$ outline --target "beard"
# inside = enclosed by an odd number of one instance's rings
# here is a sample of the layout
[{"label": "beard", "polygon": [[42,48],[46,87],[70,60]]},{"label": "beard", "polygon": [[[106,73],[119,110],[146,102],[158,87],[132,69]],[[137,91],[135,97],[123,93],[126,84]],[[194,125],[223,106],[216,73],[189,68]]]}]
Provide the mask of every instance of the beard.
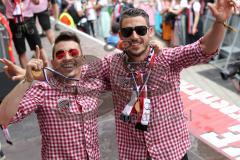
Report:
[{"label": "beard", "polygon": [[[130,40],[125,42],[128,43],[127,47],[125,49],[125,53],[131,58],[137,57],[136,58],[140,57],[145,54],[149,47],[148,42],[146,43],[145,44],[143,39],[136,39],[134,40]],[[135,45],[139,45],[139,49],[138,46],[136,47],[138,48],[134,49],[136,46],[134,48],[134,44]]]},{"label": "beard", "polygon": [[136,58],[140,57],[145,54],[146,54],[147,51],[149,47],[147,44],[145,47],[144,45],[144,48],[139,51],[133,52],[135,51],[131,51],[131,49],[126,50],[126,54],[131,58],[134,59],[134,56]]},{"label": "beard", "polygon": [[133,57],[139,57],[145,54],[147,49],[148,49],[148,46],[147,46],[144,48],[145,49],[139,52],[132,52],[131,50],[127,50],[126,52],[128,56]]}]

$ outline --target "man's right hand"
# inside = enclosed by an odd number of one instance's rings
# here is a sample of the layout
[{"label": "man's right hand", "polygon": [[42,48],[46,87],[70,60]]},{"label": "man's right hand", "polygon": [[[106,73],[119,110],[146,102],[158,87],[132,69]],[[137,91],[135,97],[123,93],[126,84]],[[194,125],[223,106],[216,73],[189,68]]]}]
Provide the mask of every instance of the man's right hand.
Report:
[{"label": "man's right hand", "polygon": [[32,82],[34,80],[42,80],[44,78],[42,72],[42,70],[44,66],[44,62],[41,58],[40,60],[41,54],[39,47],[37,45],[36,50],[36,54],[35,58],[32,58],[27,64],[26,69],[25,80],[29,82]]}]

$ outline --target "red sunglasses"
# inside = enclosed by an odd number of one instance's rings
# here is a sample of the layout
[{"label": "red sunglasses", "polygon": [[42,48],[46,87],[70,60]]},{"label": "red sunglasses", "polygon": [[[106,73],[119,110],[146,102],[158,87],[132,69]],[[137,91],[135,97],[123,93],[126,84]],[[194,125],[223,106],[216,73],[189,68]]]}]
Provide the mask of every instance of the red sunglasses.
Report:
[{"label": "red sunglasses", "polygon": [[68,50],[60,50],[55,53],[56,58],[59,60],[63,59],[67,53],[72,57],[74,57],[74,58],[78,56],[79,56],[79,50],[77,49],[72,49]]}]

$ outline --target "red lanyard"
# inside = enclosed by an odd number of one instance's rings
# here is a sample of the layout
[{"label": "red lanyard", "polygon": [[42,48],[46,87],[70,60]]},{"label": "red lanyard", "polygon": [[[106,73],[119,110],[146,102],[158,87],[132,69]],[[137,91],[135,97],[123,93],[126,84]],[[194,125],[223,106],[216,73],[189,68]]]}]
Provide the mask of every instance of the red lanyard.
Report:
[{"label": "red lanyard", "polygon": [[154,50],[151,46],[150,51],[150,52],[146,60],[145,67],[148,70],[147,73],[144,74],[140,72],[136,72],[136,76],[133,74],[135,74],[132,65],[131,67],[131,63],[127,63],[127,67],[130,71],[132,76],[133,82],[133,89],[132,93],[131,98],[128,103],[124,108],[121,115],[120,114],[120,119],[126,122],[136,123],[135,128],[143,131],[147,131],[148,124],[150,120],[150,118],[151,104],[150,99],[147,98],[147,82],[148,82],[155,58]]},{"label": "red lanyard", "polygon": [[149,79],[151,72],[151,70],[153,67],[155,59],[154,49],[151,46],[150,51],[150,52],[147,58],[146,57],[145,65],[145,69],[147,69],[147,73],[143,74],[143,72],[139,71],[135,71],[135,73],[131,63],[133,62],[128,62],[128,57],[125,58],[125,61],[127,65],[128,70],[131,72],[131,78],[133,82],[133,87],[137,94],[137,97],[139,97],[143,91],[144,87],[147,87],[147,83]]}]

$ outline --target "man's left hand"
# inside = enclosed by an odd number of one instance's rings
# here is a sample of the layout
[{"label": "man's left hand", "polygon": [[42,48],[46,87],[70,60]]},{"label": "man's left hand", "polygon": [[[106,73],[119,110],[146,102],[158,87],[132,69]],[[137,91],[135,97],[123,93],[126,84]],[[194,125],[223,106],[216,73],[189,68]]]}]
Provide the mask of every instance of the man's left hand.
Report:
[{"label": "man's left hand", "polygon": [[160,50],[161,49],[162,49],[164,45],[163,44],[161,41],[157,40],[152,40],[148,43],[150,43],[150,45],[154,47],[155,54],[156,52],[157,54]]},{"label": "man's left hand", "polygon": [[232,14],[234,10],[235,12],[240,9],[240,7],[239,0],[215,0],[217,1],[213,4],[214,3],[208,3],[208,7],[209,7],[211,11],[213,16],[215,17],[217,22],[225,22]]}]

